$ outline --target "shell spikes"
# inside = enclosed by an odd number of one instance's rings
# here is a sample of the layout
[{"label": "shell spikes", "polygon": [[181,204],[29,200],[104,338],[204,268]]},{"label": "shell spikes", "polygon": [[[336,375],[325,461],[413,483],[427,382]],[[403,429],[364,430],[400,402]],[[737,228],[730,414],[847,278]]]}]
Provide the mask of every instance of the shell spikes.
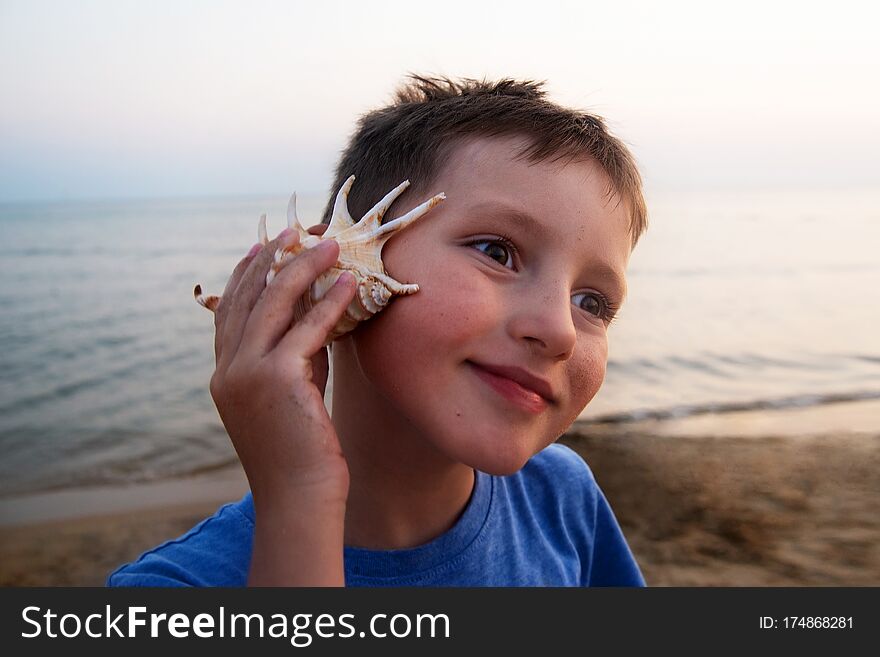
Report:
[{"label": "shell spikes", "polygon": [[[326,231],[321,236],[309,234],[299,222],[296,211],[296,195],[292,195],[288,208],[288,227],[299,234],[300,240],[291,246],[276,251],[273,262],[267,275],[267,286],[282,268],[299,253],[306,249],[312,248],[325,239],[334,239],[339,245],[340,251],[336,264],[317,277],[306,294],[296,302],[295,317],[297,321],[315,304],[320,301],[344,271],[349,271],[356,277],[357,289],[354,298],[337,324],[328,334],[326,344],[352,331],[360,322],[368,319],[386,307],[393,296],[414,294],[419,288],[417,284],[400,283],[386,273],[381,256],[382,249],[391,237],[423,216],[445,198],[443,192],[436,195],[399,218],[382,225],[381,221],[387,210],[409,185],[409,181],[404,181],[384,197],[357,222],[353,221],[346,202],[356,176],[350,176],[344,183],[337,194],[331,219]],[[219,301],[216,297],[201,298],[201,289],[197,287],[196,300],[213,311]],[[258,231],[260,243],[268,244],[264,214],[260,220]]]}]

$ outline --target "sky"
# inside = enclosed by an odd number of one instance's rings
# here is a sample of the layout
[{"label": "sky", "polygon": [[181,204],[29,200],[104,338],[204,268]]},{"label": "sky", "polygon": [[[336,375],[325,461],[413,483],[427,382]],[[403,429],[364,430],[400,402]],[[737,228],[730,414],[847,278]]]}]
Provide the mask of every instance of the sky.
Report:
[{"label": "sky", "polygon": [[0,202],[108,198],[327,193],[336,159],[360,114],[387,101],[408,72],[470,77],[508,77],[546,80],[552,100],[598,113],[633,150],[641,166],[649,190],[880,186],[880,86],[876,82],[880,45],[875,33],[880,11],[864,1],[812,2],[603,1],[409,2],[306,2],[86,1],[0,1]]}]

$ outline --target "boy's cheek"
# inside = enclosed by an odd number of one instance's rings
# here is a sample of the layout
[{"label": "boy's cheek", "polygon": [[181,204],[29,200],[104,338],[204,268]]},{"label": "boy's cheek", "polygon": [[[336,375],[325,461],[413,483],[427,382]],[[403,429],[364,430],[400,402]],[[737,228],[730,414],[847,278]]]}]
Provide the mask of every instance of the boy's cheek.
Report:
[{"label": "boy's cheek", "polygon": [[412,383],[422,379],[422,374],[430,372],[432,379],[438,382],[454,372],[457,366],[466,359],[481,356],[497,338],[492,320],[496,302],[478,291],[468,288],[456,288],[452,285],[441,290],[434,286],[427,285],[411,296],[397,298],[384,310],[358,328],[354,335],[358,359],[365,373],[374,383],[389,392],[402,380]]},{"label": "boy's cheek", "polygon": [[608,349],[606,340],[596,339],[578,347],[578,357],[574,360],[570,378],[573,422],[599,391],[606,375]]},{"label": "boy's cheek", "polygon": [[454,343],[476,338],[491,330],[493,325],[503,321],[498,301],[490,291],[470,281],[449,277],[445,280],[435,277],[421,285],[421,290],[412,296],[398,299],[385,311],[388,329],[393,332],[406,332],[408,339],[418,341]]}]

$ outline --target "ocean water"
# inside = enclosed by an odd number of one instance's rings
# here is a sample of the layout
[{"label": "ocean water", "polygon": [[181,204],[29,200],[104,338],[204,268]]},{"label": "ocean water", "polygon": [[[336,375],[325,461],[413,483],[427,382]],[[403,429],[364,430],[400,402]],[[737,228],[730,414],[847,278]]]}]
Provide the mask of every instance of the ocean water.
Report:
[{"label": "ocean water", "polygon": [[[192,286],[199,281],[208,292],[220,293],[231,268],[256,240],[256,223],[261,212],[268,212],[271,235],[284,225],[286,198],[249,198],[0,205],[0,497],[96,484],[153,480],[208,471],[237,461],[211,401],[207,386],[213,369],[213,330],[211,316],[192,300]],[[842,400],[880,399],[880,191],[797,191],[666,194],[649,197],[652,224],[633,255],[628,274],[629,298],[609,332],[611,350],[606,383],[581,417],[591,422],[619,422],[764,408],[819,406]],[[317,221],[323,200],[300,198],[300,217]]]}]

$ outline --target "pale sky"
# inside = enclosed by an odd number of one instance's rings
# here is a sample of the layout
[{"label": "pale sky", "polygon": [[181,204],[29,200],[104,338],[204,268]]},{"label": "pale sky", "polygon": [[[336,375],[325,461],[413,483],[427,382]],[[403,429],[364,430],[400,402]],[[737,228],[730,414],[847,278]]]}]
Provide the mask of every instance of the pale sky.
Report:
[{"label": "pale sky", "polygon": [[637,154],[649,189],[857,187],[880,186],[880,92],[876,81],[880,52],[876,31],[880,12],[864,1],[812,2],[739,1],[734,3],[686,2],[556,2],[549,0],[490,2],[447,0],[443,2],[269,2],[121,1],[60,2],[0,0],[0,200],[57,199],[310,193],[326,194],[335,160],[359,114],[385,102],[408,71],[460,76],[546,79],[553,100],[598,112]]}]

